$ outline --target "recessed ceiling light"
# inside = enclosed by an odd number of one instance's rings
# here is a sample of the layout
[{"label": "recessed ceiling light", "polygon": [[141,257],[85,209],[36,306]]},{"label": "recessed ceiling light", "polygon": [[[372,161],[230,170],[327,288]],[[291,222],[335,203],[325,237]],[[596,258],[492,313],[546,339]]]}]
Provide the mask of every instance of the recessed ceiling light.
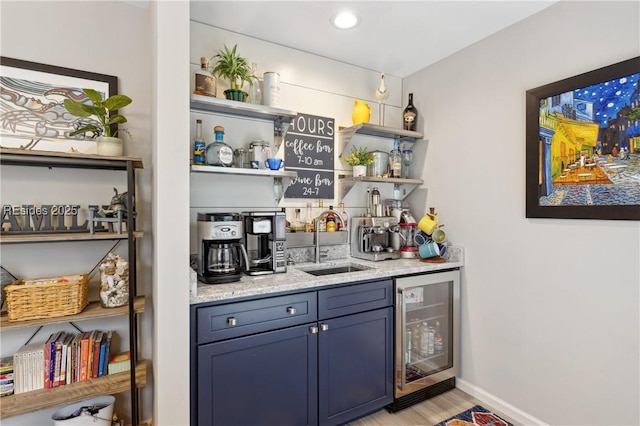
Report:
[{"label": "recessed ceiling light", "polygon": [[331,20],[332,25],[340,29],[350,29],[355,27],[359,23],[359,19],[356,15],[351,12],[345,11],[346,12],[341,12],[333,16]]}]

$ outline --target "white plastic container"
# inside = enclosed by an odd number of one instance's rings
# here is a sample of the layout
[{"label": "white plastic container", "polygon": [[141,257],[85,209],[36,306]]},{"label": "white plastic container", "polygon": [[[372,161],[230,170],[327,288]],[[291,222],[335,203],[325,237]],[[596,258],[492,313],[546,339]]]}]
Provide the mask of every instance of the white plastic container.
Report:
[{"label": "white plastic container", "polygon": [[278,107],[280,104],[280,77],[279,73],[275,72],[265,72],[263,76],[263,97],[262,101],[263,105],[274,107]]},{"label": "white plastic container", "polygon": [[61,408],[57,410],[51,415],[55,426],[111,426],[115,400],[115,396],[107,395],[83,401],[67,406]]}]

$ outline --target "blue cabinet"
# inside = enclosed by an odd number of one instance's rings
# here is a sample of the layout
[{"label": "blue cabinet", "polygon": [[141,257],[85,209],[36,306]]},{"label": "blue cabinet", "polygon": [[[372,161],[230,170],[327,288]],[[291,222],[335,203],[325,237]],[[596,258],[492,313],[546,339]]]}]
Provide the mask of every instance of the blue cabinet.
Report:
[{"label": "blue cabinet", "polygon": [[191,423],[195,425],[333,425],[342,424],[382,408],[393,400],[393,285],[391,279],[353,284],[323,290],[216,305],[196,305],[192,307],[192,416]]}]

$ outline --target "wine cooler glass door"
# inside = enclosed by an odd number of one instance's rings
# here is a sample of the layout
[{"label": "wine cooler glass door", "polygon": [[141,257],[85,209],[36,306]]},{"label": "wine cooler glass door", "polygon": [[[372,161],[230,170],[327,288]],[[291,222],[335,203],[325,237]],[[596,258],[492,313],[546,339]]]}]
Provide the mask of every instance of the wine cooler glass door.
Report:
[{"label": "wine cooler glass door", "polygon": [[429,274],[398,279],[396,281],[397,314],[396,323],[396,384],[399,391],[408,393],[455,375],[457,368],[458,337],[459,271],[450,271],[441,273]]}]

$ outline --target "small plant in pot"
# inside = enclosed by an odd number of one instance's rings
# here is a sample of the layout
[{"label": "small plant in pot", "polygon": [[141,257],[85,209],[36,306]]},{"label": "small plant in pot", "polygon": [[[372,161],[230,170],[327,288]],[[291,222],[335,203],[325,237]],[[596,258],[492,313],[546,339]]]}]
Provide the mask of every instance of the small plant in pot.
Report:
[{"label": "small plant in pot", "polygon": [[224,90],[225,98],[232,100],[240,101],[244,102],[249,94],[243,90],[244,83],[248,83],[250,87],[257,78],[252,73],[251,67],[246,58],[241,57],[237,52],[237,44],[230,50],[226,45],[221,49],[211,58],[217,60],[217,64],[211,72],[215,76],[222,77],[228,79],[230,83],[230,89]]},{"label": "small plant in pot", "polygon": [[344,157],[342,157],[342,161],[348,165],[353,167],[353,177],[366,176],[366,172],[367,166],[374,162],[374,157],[373,153],[369,152],[366,147],[353,147],[350,154]]},{"label": "small plant in pot", "polygon": [[[124,95],[115,95],[103,100],[101,93],[92,89],[82,89],[90,103],[83,102],[69,99],[65,99],[64,105],[68,112],[73,115],[82,118],[77,122],[78,128],[68,135],[74,136],[91,132],[96,139],[98,152],[99,155],[116,156],[121,156],[123,153],[123,140],[117,136],[119,131],[117,126],[128,121],[122,114],[118,114],[117,110],[130,104],[132,99]],[[95,117],[95,119],[87,120],[82,120],[90,117]],[[130,135],[128,131],[123,129],[123,131]]]}]

